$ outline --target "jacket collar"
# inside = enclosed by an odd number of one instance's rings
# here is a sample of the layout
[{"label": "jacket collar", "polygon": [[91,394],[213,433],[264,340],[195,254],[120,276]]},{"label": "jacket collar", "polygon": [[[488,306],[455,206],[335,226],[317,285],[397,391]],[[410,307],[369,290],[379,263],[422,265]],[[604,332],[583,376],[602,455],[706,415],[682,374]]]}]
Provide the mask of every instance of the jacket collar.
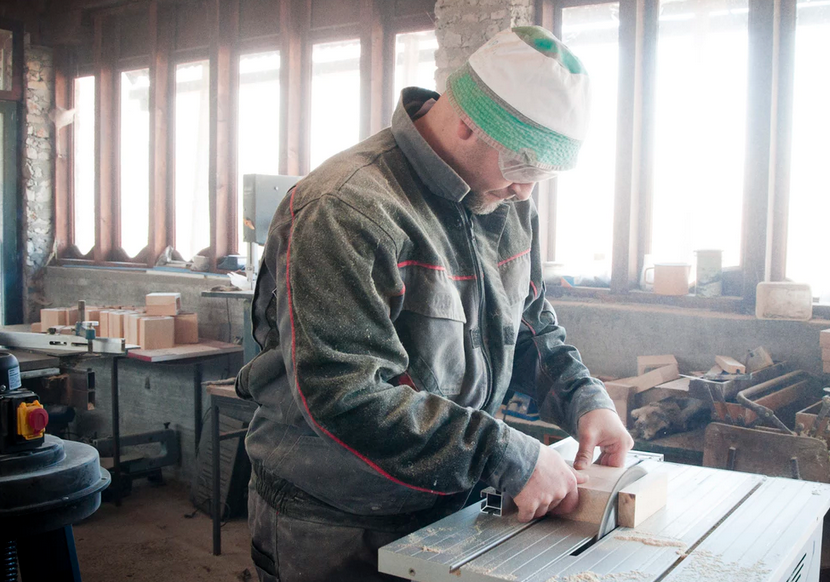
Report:
[{"label": "jacket collar", "polygon": [[392,119],[391,128],[395,140],[419,177],[433,193],[454,202],[460,202],[470,189],[466,182],[432,149],[416,128],[412,119],[429,99],[438,99],[440,94],[424,89],[411,87],[403,90]]}]

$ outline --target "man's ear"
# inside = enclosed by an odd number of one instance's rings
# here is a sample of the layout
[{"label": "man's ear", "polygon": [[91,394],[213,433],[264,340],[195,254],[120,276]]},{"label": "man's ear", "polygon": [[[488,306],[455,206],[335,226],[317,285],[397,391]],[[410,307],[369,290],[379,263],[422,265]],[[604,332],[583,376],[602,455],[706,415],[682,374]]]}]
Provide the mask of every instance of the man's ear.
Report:
[{"label": "man's ear", "polygon": [[458,118],[457,122],[457,126],[456,130],[458,139],[465,141],[472,139],[474,136],[473,132],[470,128],[465,122]]}]

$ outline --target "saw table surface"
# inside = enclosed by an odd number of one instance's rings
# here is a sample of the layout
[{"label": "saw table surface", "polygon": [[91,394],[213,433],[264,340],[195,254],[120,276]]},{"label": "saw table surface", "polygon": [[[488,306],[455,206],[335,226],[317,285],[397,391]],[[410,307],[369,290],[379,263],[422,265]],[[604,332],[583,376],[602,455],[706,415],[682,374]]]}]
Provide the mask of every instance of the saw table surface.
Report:
[{"label": "saw table surface", "polygon": [[499,517],[481,513],[477,503],[379,550],[379,571],[422,582],[493,581],[544,582],[683,582],[739,580],[749,582],[796,580],[795,571],[801,572],[800,580],[812,580],[809,571],[818,574],[822,519],[830,507],[830,485],[669,463],[658,463],[668,475],[668,500],[666,506],[635,529],[620,527],[581,551],[575,550],[596,534],[597,526],[547,517],[450,573],[451,567],[491,544],[499,536],[522,526],[514,515]]}]

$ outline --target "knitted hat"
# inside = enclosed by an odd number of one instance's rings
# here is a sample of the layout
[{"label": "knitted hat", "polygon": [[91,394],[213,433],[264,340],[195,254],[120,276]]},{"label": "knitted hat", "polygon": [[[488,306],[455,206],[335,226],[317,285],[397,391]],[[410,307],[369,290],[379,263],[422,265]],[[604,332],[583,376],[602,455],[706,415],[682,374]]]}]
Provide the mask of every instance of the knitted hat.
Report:
[{"label": "knitted hat", "polygon": [[579,149],[587,131],[590,100],[589,78],[582,64],[564,44],[543,27],[525,26],[502,31],[475,52],[464,65],[449,76],[447,95],[457,114],[470,125],[475,134],[500,152],[545,170],[567,170],[575,166]]}]

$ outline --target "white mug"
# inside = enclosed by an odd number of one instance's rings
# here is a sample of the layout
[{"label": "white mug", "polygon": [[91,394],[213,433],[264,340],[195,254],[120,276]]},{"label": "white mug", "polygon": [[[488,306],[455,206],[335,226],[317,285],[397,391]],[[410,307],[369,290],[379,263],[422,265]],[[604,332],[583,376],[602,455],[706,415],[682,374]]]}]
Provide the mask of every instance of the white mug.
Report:
[{"label": "white mug", "polygon": [[689,277],[691,265],[684,263],[655,263],[654,267],[649,267],[645,269],[645,282],[649,281],[648,272],[652,271],[653,288],[655,294],[676,296],[688,294],[689,288]]}]

